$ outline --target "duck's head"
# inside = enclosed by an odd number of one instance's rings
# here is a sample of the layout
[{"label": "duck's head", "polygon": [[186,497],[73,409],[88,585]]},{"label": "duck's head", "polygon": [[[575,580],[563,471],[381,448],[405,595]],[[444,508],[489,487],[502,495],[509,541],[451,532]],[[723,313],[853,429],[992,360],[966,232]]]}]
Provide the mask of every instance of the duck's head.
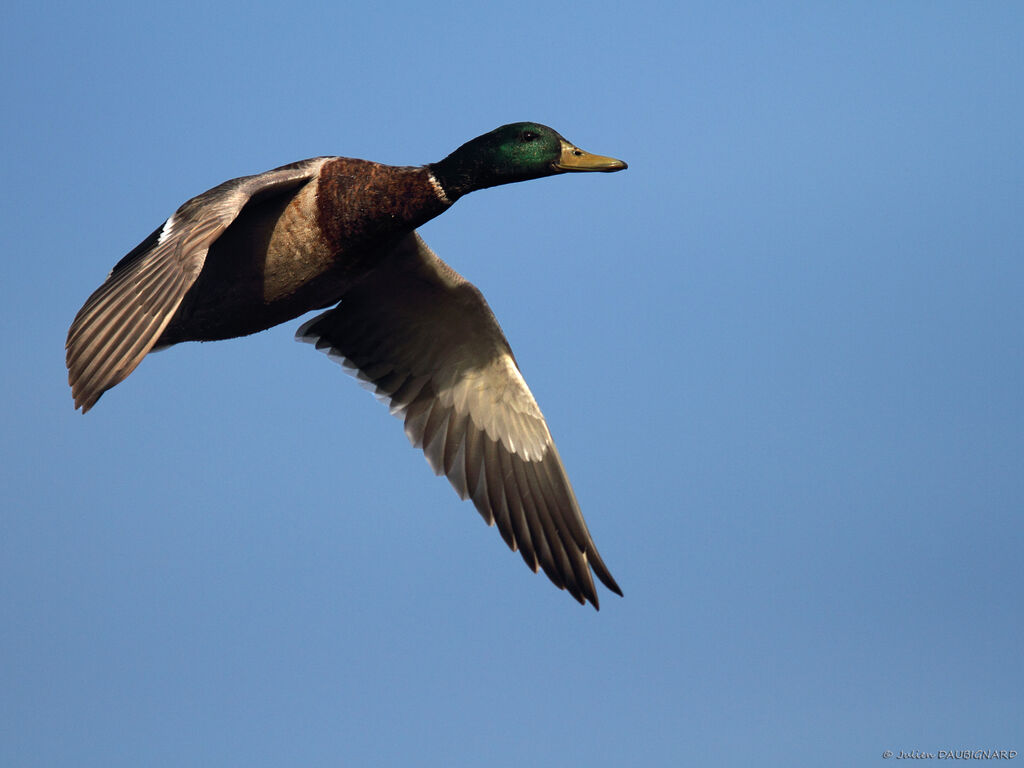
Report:
[{"label": "duck's head", "polygon": [[537,123],[523,122],[505,125],[464,144],[443,160],[429,167],[450,200],[478,189],[569,172],[599,171],[612,172],[627,169],[627,163],[613,158],[590,154],[576,147],[551,128]]}]

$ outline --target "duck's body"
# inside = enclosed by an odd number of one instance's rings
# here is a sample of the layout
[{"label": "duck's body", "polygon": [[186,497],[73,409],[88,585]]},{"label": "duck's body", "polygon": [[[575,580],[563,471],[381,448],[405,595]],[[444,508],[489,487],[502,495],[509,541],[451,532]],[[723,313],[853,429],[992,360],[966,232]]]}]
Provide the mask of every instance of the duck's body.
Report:
[{"label": "duck's body", "polygon": [[[314,309],[337,303],[353,282],[366,273],[392,244],[451,206],[427,167],[396,167],[353,158],[321,157],[295,163],[257,176],[231,180],[190,201],[148,239],[157,241],[169,223],[173,229],[226,194],[280,175],[286,182],[260,190],[258,199],[250,199],[222,233],[211,244],[200,272],[154,346],[160,348],[184,341],[206,341],[233,338],[265,330]],[[114,278],[122,267],[130,267],[138,248],[111,273]]]},{"label": "duck's body", "polygon": [[581,152],[545,126],[515,123],[469,142],[440,163],[421,167],[398,167],[343,157],[313,158],[257,175],[230,180],[190,200],[120,262],[78,313],[67,337],[67,363],[76,406],[87,412],[105,391],[125,378],[149,351],[181,342],[226,339],[261,331],[313,310],[341,303],[301,327],[297,336],[341,359],[389,401],[414,444],[423,449],[436,472],[445,473],[463,498],[471,497],[486,521],[497,523],[504,538],[535,571],[539,565],[557,585],[598,606],[589,567],[610,589],[622,594],[596,552],[542,415],[519,372],[503,334],[481,294],[429,250],[414,229],[448,209],[457,198],[475,189],[573,170],[620,170],[625,163]]}]

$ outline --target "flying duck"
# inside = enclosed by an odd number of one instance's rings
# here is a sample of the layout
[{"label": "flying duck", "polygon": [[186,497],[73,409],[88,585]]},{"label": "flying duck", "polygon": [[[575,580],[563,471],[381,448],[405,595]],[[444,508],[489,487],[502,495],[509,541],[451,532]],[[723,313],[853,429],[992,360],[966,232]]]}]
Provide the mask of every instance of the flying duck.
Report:
[{"label": "flying duck", "polygon": [[66,359],[75,407],[87,412],[105,392],[126,378],[148,352],[182,342],[228,339],[261,331],[316,309],[332,308],[301,325],[296,336],[336,359],[387,403],[415,447],[421,448],[436,474],[445,474],[461,498],[471,498],[477,510],[534,572],[539,569],[582,604],[600,605],[590,569],[610,591],[623,595],[595,547],[541,411],[520,372],[509,344],[481,292],[432,252],[414,230],[474,190],[569,172],[624,170],[626,162],[581,151],[550,128],[533,122],[506,125],[467,142],[441,161],[420,167],[401,167],[344,157],[317,157],[223,183],[187,201],[120,261],[75,316],[66,340]]}]

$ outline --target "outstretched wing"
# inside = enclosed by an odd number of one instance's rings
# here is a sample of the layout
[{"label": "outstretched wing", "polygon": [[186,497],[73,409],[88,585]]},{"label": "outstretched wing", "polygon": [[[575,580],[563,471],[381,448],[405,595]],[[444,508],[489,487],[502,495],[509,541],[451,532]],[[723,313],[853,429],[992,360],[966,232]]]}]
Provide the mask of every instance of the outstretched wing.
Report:
[{"label": "outstretched wing", "polygon": [[248,202],[297,187],[309,181],[329,158],[315,158],[284,166],[262,174],[229,180],[184,203],[174,214],[116,265],[104,283],[90,296],[73,321],[66,341],[66,359],[75,406],[87,412],[105,391],[125,379],[153,347],[202,269],[210,246],[233,221]]},{"label": "outstretched wing", "polygon": [[436,474],[445,474],[461,498],[471,498],[488,525],[496,523],[504,540],[536,572],[539,566],[557,586],[568,590],[580,603],[599,604],[590,568],[611,591],[622,594],[598,553],[586,525],[543,416],[517,366],[505,336],[480,292],[438,258],[414,232],[384,257],[376,269],[345,295],[339,305],[302,325],[296,336],[333,356],[387,401],[393,414],[404,420],[406,434],[415,447],[421,447]]}]

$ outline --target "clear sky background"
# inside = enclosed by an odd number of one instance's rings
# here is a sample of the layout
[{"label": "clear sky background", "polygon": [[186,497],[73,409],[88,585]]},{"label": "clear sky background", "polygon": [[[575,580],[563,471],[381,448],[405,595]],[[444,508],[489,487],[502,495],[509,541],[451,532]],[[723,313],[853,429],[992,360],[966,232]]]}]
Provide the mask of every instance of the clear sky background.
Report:
[{"label": "clear sky background", "polygon": [[[573,5],[527,1],[511,3],[13,3],[0,26],[3,166],[0,490],[0,766],[669,766],[884,765],[883,750],[1024,749],[1024,261],[1024,7],[1015,2],[699,3],[613,2]],[[222,181],[314,155],[339,154],[404,165],[436,161],[473,136],[517,119],[547,123],[587,150],[628,160],[628,172],[540,180],[476,193],[421,230],[429,245],[485,292],[550,423],[597,544],[627,596],[601,591],[602,611],[581,607],[526,567],[406,442],[399,423],[327,358],[292,339],[298,320],[248,339],[180,347],[152,356],[85,417],[73,412],[62,352],[68,323],[115,262],[188,198]]]}]

